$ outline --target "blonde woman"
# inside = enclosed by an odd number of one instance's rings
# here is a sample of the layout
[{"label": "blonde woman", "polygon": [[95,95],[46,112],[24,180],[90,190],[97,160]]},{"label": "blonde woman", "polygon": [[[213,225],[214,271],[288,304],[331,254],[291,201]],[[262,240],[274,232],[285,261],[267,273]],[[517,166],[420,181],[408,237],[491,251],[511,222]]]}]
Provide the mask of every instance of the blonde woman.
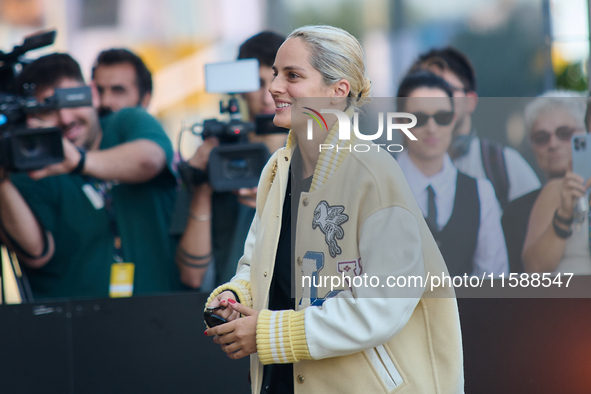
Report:
[{"label": "blonde woman", "polygon": [[[340,144],[344,149],[356,140],[339,140],[337,119],[325,114],[326,128],[314,127],[313,139],[308,139],[306,118],[299,116],[303,98],[321,98],[322,109],[345,111],[350,117],[361,99],[369,95],[370,83],[366,76],[362,50],[356,39],[343,30],[327,26],[308,26],[295,30],[278,51],[274,66],[275,78],[270,88],[276,105],[275,125],[291,128],[286,147],[273,155],[262,174],[258,189],[257,210],[237,273],[231,282],[216,289],[208,301],[208,307],[220,307],[216,312],[230,322],[205,330],[231,359],[251,356],[252,393],[325,393],[329,392],[348,393],[455,393],[463,391],[462,349],[457,307],[451,289],[411,286],[394,293],[386,284],[387,277],[425,277],[447,272],[443,260],[401,171],[388,153],[378,154],[359,153],[347,149],[319,151],[319,144]],[[341,277],[345,271],[353,278],[374,277],[384,286],[322,286],[322,278]],[[315,282],[302,280],[307,275],[317,278]]]}]

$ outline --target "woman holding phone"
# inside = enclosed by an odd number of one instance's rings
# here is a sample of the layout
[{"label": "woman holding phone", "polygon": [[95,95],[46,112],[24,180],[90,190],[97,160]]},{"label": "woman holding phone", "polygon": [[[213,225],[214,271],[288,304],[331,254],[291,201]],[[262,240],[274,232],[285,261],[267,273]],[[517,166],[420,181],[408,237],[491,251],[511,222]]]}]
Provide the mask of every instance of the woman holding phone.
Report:
[{"label": "woman holding phone", "polygon": [[[571,95],[567,97],[539,97],[526,107],[525,117],[533,150],[539,166],[550,179],[540,192],[531,211],[522,255],[524,268],[529,272],[540,272],[571,273],[583,275],[591,275],[591,258],[589,246],[589,196],[587,191],[591,185],[591,179],[585,179],[572,171],[572,138],[585,133],[585,123],[583,118],[585,98]],[[565,92],[554,92],[553,94],[566,96]]]},{"label": "woman holding phone", "polygon": [[[273,68],[275,77],[270,89],[276,105],[275,125],[291,129],[286,147],[273,155],[262,174],[258,189],[257,210],[236,276],[228,283],[215,290],[208,301],[208,307],[220,307],[216,312],[230,322],[206,330],[229,356],[235,359],[251,355],[252,393],[281,392],[398,393],[461,392],[463,388],[462,348],[457,307],[452,288],[419,285],[395,288],[387,285],[387,278],[422,278],[447,272],[442,258],[398,166],[388,153],[358,153],[350,148],[356,139],[340,140],[337,118],[325,113],[322,122],[314,123],[312,135],[308,132],[307,114],[329,110],[344,112],[350,117],[370,91],[361,47],[355,38],[343,30],[328,26],[307,26],[295,30],[279,49]],[[345,276],[355,280],[370,276],[381,282],[374,287],[369,284],[357,286],[344,281],[338,287],[329,281]],[[339,150],[319,150],[322,143],[342,146]]]}]

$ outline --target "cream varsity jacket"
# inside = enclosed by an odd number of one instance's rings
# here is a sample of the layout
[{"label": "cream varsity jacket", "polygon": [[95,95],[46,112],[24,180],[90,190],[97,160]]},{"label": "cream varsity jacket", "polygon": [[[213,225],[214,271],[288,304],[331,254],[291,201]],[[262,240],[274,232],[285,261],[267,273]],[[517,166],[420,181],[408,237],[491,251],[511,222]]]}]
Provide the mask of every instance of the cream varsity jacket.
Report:
[{"label": "cream varsity jacket", "polygon": [[[297,393],[463,393],[463,364],[459,317],[453,289],[446,287],[431,288],[418,286],[417,279],[448,274],[444,261],[396,161],[387,153],[358,153],[348,149],[354,141],[340,141],[334,126],[325,142],[341,146],[340,151],[323,151],[316,166],[310,192],[300,195],[296,234],[296,311],[268,311],[268,299],[281,223],[282,206],[286,191],[288,171],[294,146],[294,136],[290,134],[286,148],[275,153],[263,171],[258,189],[257,210],[236,275],[231,282],[216,289],[208,301],[225,290],[234,290],[241,303],[260,311],[256,331],[257,353],[251,355],[252,392],[260,393],[264,363],[294,363],[294,386]],[[353,278],[377,278],[358,287],[347,282],[331,289],[330,277]],[[393,278],[416,279],[405,287],[389,287]]]}]

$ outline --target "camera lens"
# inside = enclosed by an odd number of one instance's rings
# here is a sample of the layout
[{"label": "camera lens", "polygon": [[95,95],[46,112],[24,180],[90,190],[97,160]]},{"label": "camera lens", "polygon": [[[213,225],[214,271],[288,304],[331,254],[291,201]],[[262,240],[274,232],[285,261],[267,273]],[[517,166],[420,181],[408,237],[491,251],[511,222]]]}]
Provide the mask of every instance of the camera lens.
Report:
[{"label": "camera lens", "polygon": [[227,161],[225,171],[227,178],[232,179],[244,178],[244,177],[248,176],[249,172],[249,163],[247,159],[243,158],[232,159]]},{"label": "camera lens", "polygon": [[23,157],[28,158],[33,158],[38,157],[44,153],[45,149],[40,136],[28,136],[26,137],[20,138],[19,145],[19,150]]},{"label": "camera lens", "polygon": [[61,162],[63,160],[62,133],[60,129],[56,128],[51,128],[47,129],[31,129],[15,130],[8,140],[9,148],[11,152],[12,159],[12,167],[17,171],[29,171],[35,169],[41,168],[50,164]]}]

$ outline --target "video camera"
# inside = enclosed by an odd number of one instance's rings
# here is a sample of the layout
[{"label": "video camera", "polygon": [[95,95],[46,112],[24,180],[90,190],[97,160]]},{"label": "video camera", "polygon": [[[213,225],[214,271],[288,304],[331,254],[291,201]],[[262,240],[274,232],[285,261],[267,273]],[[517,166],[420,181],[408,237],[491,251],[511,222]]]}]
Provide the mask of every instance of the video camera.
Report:
[{"label": "video camera", "polygon": [[41,168],[45,166],[63,161],[62,131],[58,128],[49,128],[31,129],[26,126],[26,119],[28,115],[58,110],[57,109],[92,105],[90,87],[84,87],[65,89],[55,89],[55,94],[41,102],[36,101],[34,97],[34,86],[24,86],[25,95],[19,95],[20,88],[16,86],[15,80],[22,67],[29,62],[21,58],[26,52],[52,44],[55,39],[56,31],[51,31],[26,38],[22,45],[14,47],[10,53],[0,52],[0,165],[10,171],[28,171]]},{"label": "video camera", "polygon": [[[215,191],[228,191],[256,187],[262,170],[270,156],[266,146],[261,143],[249,143],[247,133],[254,132],[260,135],[280,132],[284,133],[288,130],[276,127],[272,122],[273,115],[260,115],[255,118],[255,123],[241,120],[239,104],[236,94],[260,90],[259,63],[255,58],[230,62],[209,64],[205,65],[206,91],[210,93],[229,93],[231,97],[226,105],[224,101],[220,101],[220,114],[229,113],[229,121],[223,122],[217,119],[209,119],[193,125],[190,129],[193,134],[201,136],[204,140],[210,137],[217,137],[221,145],[212,150],[209,159],[207,178]],[[178,170],[185,181],[192,178],[192,168],[186,163],[181,163]]]}]

